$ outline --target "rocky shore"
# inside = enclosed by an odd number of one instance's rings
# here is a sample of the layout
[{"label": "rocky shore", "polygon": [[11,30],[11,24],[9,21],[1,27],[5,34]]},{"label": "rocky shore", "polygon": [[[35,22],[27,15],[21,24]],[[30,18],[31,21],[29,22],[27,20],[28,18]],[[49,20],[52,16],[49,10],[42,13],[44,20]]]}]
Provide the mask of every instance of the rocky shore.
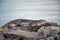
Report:
[{"label": "rocky shore", "polygon": [[57,23],[49,22],[48,22],[44,20],[27,20],[23,19],[20,19],[16,20],[9,22],[6,24],[1,28],[0,29],[1,31],[0,32],[3,32],[1,33],[0,34],[1,35],[3,36],[1,38],[0,36],[0,40],[2,38],[4,40],[51,40],[49,39],[54,40],[55,40],[55,38],[58,40],[60,40],[59,38],[60,36],[59,37],[60,33],[60,27]]}]

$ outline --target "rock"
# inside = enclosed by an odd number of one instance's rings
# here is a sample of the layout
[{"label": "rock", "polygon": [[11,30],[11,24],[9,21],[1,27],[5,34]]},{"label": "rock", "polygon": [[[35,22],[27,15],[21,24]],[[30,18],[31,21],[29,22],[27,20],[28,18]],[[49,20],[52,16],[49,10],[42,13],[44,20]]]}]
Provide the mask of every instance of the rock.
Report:
[{"label": "rock", "polygon": [[[17,20],[13,20],[13,21],[9,22],[3,26],[2,28],[6,29],[6,26],[8,31],[8,32],[12,30],[20,30],[20,31],[17,32],[17,31],[13,32],[13,34],[11,34],[9,33],[7,34],[8,33],[4,34],[4,37],[9,39],[10,38],[10,40],[16,39],[16,40],[38,40],[39,34],[38,30],[42,27],[44,26],[45,27],[48,26],[49,27],[49,26],[57,26],[58,27],[59,25],[57,23],[53,23],[53,22],[48,22],[44,20],[27,20],[27,19],[17,19]],[[37,33],[37,36],[34,34]],[[32,37],[34,35],[35,38]],[[20,33],[21,35],[18,34]],[[28,32],[26,32],[27,30]],[[15,33],[17,33],[17,35]],[[30,36],[28,34],[30,34]],[[28,36],[26,37],[26,35]],[[32,32],[35,32],[35,33]],[[5,30],[5,31],[7,31]],[[23,31],[25,31],[23,32]],[[27,34],[27,33],[29,33]],[[37,38],[35,39],[35,38]],[[22,31],[21,30],[22,30]],[[21,32],[20,32],[21,31]],[[25,32],[25,33],[24,33]],[[38,32],[38,33],[37,32]],[[30,37],[31,36],[31,37]],[[42,40],[43,40],[43,39]]]}]

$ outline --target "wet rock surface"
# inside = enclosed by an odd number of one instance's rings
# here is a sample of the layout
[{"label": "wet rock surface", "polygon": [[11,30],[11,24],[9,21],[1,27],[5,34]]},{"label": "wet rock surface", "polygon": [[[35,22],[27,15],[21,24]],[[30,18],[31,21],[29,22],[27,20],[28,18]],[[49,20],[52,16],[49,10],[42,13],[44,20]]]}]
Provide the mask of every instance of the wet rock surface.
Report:
[{"label": "wet rock surface", "polygon": [[[59,26],[57,23],[53,23],[53,22],[48,22],[44,20],[23,20],[23,19],[20,20],[19,18],[18,20],[14,20],[14,21],[12,21],[3,26],[2,28],[4,28],[6,30],[7,29],[8,30],[9,29],[9,30],[23,30],[23,31],[29,31],[29,32],[38,32],[39,29],[44,26]],[[25,37],[21,35],[15,35],[15,34],[7,34],[7,33],[5,34],[3,33],[3,38],[4,38],[4,40],[40,40],[39,38],[37,38],[37,36],[36,36],[36,39],[34,38]],[[46,40],[46,39],[41,39],[41,40]],[[38,37],[40,37],[38,36]]]}]

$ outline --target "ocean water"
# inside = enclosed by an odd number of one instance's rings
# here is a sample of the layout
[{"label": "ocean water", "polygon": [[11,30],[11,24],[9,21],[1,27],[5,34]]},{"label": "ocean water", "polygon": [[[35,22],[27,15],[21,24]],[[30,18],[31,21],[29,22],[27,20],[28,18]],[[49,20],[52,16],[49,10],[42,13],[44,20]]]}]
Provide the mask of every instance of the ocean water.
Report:
[{"label": "ocean water", "polygon": [[0,9],[0,27],[7,23],[8,22],[13,21],[11,20],[22,19],[35,19],[33,20],[38,19],[42,19],[50,21],[59,23],[60,25],[60,0],[0,0],[0,6],[1,4]]}]

